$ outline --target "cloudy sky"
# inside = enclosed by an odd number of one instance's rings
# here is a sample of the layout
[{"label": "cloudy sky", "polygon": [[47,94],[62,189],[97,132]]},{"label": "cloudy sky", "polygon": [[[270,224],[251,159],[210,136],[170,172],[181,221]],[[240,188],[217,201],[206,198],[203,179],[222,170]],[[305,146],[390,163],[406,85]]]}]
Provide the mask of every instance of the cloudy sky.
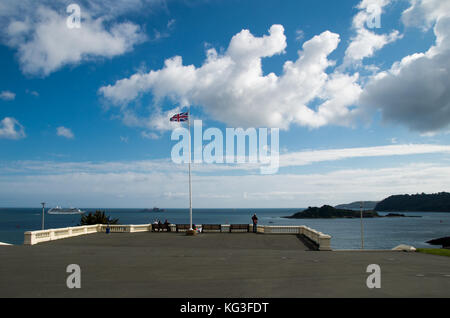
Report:
[{"label": "cloudy sky", "polygon": [[[439,0],[286,1],[264,0],[117,0],[113,1],[81,0],[0,0],[0,206],[36,207],[43,199],[51,205],[87,207],[188,207],[187,166],[171,162],[171,132],[176,126],[168,121],[170,115],[190,108],[194,118],[203,120],[204,128],[280,128],[280,169],[275,175],[261,175],[257,166],[242,164],[193,164],[193,207],[306,207],[311,205],[336,204],[360,200],[379,200],[392,194],[449,191],[450,178],[450,2]],[[68,8],[72,3],[80,8],[80,27],[76,28],[76,11]]]}]

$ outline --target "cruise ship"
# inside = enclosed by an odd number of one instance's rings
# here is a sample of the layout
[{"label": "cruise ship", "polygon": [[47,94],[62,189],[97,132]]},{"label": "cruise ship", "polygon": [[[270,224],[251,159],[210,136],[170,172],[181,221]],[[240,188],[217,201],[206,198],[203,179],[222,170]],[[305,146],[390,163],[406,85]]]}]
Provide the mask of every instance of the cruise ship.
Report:
[{"label": "cruise ship", "polygon": [[58,206],[54,207],[56,208],[52,208],[46,213],[51,214],[59,214],[63,215],[70,214],[82,214],[86,212],[81,210],[77,208],[62,208]]}]

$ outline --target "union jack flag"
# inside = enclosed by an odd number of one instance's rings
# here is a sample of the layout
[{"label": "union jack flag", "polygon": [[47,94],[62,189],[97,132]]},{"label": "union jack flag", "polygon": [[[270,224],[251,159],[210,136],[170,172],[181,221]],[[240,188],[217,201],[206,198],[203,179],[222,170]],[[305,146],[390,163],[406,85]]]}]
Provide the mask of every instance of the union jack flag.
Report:
[{"label": "union jack flag", "polygon": [[175,115],[170,118],[170,121],[173,122],[173,121],[178,122],[183,122],[188,120],[188,112],[183,112],[185,113],[180,113]]}]

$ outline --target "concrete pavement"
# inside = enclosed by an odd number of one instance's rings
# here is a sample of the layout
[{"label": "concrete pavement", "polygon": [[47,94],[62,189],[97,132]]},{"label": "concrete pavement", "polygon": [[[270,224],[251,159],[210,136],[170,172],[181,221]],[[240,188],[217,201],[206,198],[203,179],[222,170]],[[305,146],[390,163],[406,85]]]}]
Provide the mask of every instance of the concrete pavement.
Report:
[{"label": "concrete pavement", "polygon": [[[296,235],[263,235],[248,233],[211,233],[190,237],[176,233],[146,233],[114,233],[108,235],[101,233],[82,236],[30,246],[5,246],[0,249],[0,297],[236,297],[255,298],[278,297],[450,297],[450,258],[423,254],[385,251],[369,252],[350,251],[346,252],[324,252],[310,251]],[[81,269],[81,289],[69,289],[66,285],[66,267],[70,264],[78,264]],[[365,281],[370,274],[365,272],[368,264],[378,264],[381,268],[381,289],[368,289]]]}]

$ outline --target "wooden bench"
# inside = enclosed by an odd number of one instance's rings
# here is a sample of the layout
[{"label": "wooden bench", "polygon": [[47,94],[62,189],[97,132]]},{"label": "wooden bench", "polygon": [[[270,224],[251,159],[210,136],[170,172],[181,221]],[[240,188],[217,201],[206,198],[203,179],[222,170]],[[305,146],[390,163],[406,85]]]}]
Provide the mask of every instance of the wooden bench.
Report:
[{"label": "wooden bench", "polygon": [[247,224],[231,224],[230,227],[230,233],[233,232],[249,232],[249,225]]},{"label": "wooden bench", "polygon": [[171,230],[170,225],[168,224],[152,224],[152,232],[165,232],[163,231],[170,232]]},{"label": "wooden bench", "polygon": [[221,232],[221,225],[219,224],[206,224],[202,226],[202,232],[206,232],[204,233],[211,232]]},{"label": "wooden bench", "polygon": [[[176,232],[185,232],[189,230],[190,229],[190,225],[188,224],[177,224],[176,227]],[[196,227],[193,223],[193,228],[195,228]]]}]

